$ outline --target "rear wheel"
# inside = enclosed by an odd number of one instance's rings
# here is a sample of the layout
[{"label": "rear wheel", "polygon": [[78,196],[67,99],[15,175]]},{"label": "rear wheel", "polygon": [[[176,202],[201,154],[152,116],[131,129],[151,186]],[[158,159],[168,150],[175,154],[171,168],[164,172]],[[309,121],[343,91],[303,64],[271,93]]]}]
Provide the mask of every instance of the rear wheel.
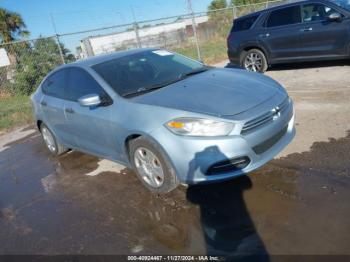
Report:
[{"label": "rear wheel", "polygon": [[162,153],[162,151],[157,144],[143,137],[139,137],[129,142],[130,160],[137,175],[141,182],[145,186],[150,190],[155,193],[163,194],[171,191],[176,188],[179,184],[175,171],[167,157]]},{"label": "rear wheel", "polygon": [[46,125],[42,123],[40,126],[40,131],[46,146],[50,152],[52,154],[56,156],[60,155],[68,151],[68,149],[59,143],[57,141],[54,135],[51,131]]},{"label": "rear wheel", "polygon": [[250,71],[263,73],[267,70],[268,66],[266,57],[264,53],[258,49],[250,49],[242,54],[241,62],[241,66],[247,70]]}]

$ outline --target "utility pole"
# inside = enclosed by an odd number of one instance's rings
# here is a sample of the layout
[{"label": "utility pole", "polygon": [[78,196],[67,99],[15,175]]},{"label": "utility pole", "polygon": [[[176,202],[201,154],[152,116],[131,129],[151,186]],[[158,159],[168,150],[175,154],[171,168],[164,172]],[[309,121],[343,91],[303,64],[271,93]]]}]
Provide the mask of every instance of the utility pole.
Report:
[{"label": "utility pole", "polygon": [[190,12],[192,19],[192,27],[194,35],[196,45],[198,60],[201,61],[202,61],[200,51],[198,40],[196,28],[195,18],[192,6],[192,4],[191,0],[187,0],[189,14]]},{"label": "utility pole", "polygon": [[52,24],[55,34],[55,35],[57,42],[58,47],[61,59],[63,64],[65,64],[65,61],[63,53],[60,42],[58,33],[57,32],[56,26],[54,20],[52,13],[50,13],[50,16]]},{"label": "utility pole", "polygon": [[136,22],[136,18],[134,10],[132,5],[130,5],[130,7],[132,14],[134,22],[134,29],[136,37],[137,44],[138,48],[141,48],[142,47],[141,42],[139,35],[138,28],[138,23]]}]

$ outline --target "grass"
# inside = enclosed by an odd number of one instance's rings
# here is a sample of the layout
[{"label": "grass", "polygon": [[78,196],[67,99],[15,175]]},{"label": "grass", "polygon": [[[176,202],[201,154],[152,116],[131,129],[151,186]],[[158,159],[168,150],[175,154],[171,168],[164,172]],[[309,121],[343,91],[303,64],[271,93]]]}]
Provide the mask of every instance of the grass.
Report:
[{"label": "grass", "polygon": [[[202,60],[206,63],[209,64],[214,64],[222,61],[226,59],[227,59],[227,53],[226,40],[221,38],[215,38],[217,39],[207,42],[203,42],[199,43],[200,51]],[[198,59],[196,45],[195,47],[195,43],[194,42],[191,46],[172,48],[173,51],[184,55],[190,57],[194,59]]]},{"label": "grass", "polygon": [[29,123],[33,121],[32,110],[30,99],[28,96],[15,96],[11,97],[0,97],[0,131],[2,131],[18,126]]}]

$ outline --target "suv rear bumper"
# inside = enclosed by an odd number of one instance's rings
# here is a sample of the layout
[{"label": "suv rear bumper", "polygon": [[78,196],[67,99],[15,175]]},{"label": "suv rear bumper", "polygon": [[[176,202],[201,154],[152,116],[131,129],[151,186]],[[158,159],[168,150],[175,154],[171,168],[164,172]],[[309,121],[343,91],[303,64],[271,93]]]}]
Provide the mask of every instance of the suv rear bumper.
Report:
[{"label": "suv rear bumper", "polygon": [[237,50],[232,49],[228,49],[227,52],[228,58],[231,64],[237,65],[240,66],[240,58],[239,58],[240,56]]}]

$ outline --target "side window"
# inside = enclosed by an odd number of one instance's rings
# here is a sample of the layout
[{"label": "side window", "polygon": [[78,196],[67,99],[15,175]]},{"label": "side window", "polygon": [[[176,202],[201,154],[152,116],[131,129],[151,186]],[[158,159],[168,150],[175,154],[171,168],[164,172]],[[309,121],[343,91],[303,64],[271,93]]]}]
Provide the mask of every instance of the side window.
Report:
[{"label": "side window", "polygon": [[68,89],[68,99],[74,101],[76,101],[83,96],[90,94],[96,94],[101,96],[105,95],[105,93],[101,86],[96,82],[91,75],[82,69],[78,68],[70,68],[68,74],[68,79],[67,83]]},{"label": "side window", "polygon": [[336,12],[337,11],[333,9],[322,4],[314,3],[310,4],[303,5],[302,10],[302,14],[303,22],[322,21],[326,20],[327,17],[332,13]]},{"label": "side window", "polygon": [[63,99],[66,97],[65,91],[66,92],[65,88],[66,82],[66,71],[68,70],[63,69],[59,71],[48,77],[42,85],[42,90],[44,94],[55,97]]},{"label": "side window", "polygon": [[293,7],[289,7],[276,10],[271,12],[269,17],[267,21],[266,22],[266,27],[271,27],[287,25],[299,23],[301,22],[300,6],[291,6]]},{"label": "side window", "polygon": [[260,15],[254,15],[256,16],[251,16],[247,18],[241,19],[238,20],[234,22],[234,25],[232,31],[235,32],[242,31],[250,29],[255,22],[259,16]]}]

